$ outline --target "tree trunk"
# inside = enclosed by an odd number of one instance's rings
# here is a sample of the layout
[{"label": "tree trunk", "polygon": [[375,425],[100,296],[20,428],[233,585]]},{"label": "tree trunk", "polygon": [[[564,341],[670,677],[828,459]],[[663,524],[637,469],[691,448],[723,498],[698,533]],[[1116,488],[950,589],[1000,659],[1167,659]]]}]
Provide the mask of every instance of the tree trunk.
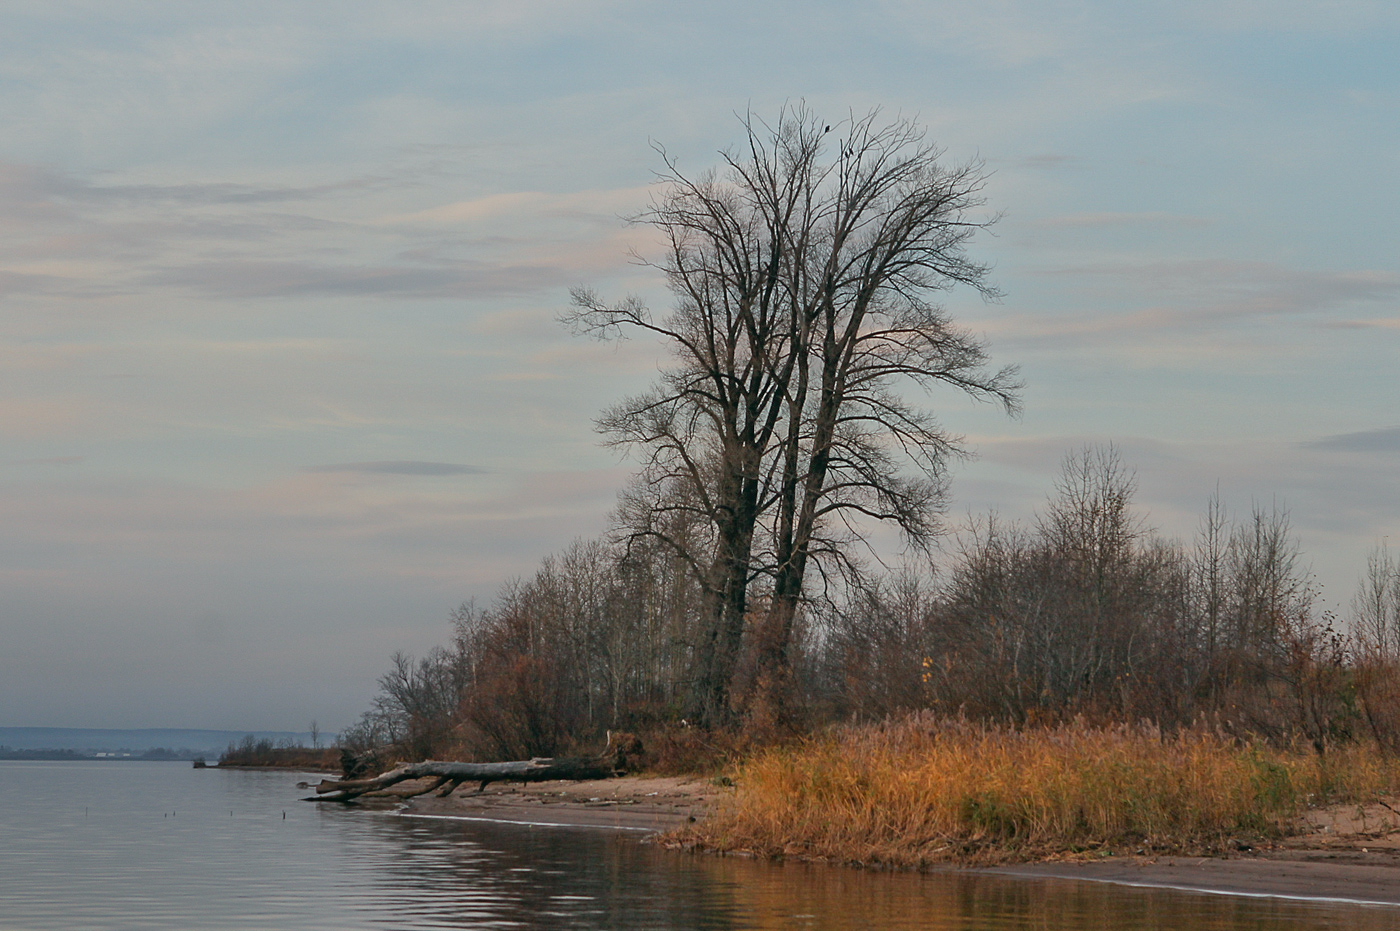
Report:
[{"label": "tree trunk", "polygon": [[613,777],[617,771],[612,761],[596,758],[537,758],[533,760],[491,763],[427,761],[414,764],[405,764],[374,778],[355,780],[324,780],[316,788],[318,795],[303,800],[349,802],[367,793],[380,791],[404,781],[425,778],[434,778],[434,783],[402,797],[411,797],[447,787],[439,793],[445,796],[464,782],[480,782],[480,792],[492,781],[512,781],[585,780]]}]

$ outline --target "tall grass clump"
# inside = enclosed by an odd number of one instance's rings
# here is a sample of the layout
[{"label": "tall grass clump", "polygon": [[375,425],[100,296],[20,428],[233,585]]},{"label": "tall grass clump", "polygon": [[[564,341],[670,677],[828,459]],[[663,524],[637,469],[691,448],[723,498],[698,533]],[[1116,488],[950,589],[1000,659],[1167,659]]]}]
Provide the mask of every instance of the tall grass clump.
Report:
[{"label": "tall grass clump", "polygon": [[1184,731],[1168,737],[1150,726],[1094,727],[1078,722],[1051,727],[1009,728],[915,715],[900,722],[846,728],[791,746],[761,751],[735,770],[736,792],[713,817],[688,830],[679,840],[710,849],[906,866],[952,861],[992,862],[1125,847],[1169,851],[1217,849],[1231,839],[1281,837],[1306,806],[1324,799],[1351,800],[1390,790],[1396,783],[1395,767],[1360,752],[1329,758],[1242,742],[1208,731]]}]

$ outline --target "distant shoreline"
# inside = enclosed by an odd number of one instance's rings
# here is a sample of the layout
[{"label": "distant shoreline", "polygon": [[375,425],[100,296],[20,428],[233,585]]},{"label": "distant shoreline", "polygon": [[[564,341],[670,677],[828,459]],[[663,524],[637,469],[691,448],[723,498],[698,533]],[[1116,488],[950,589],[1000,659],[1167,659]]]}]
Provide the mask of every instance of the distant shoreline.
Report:
[{"label": "distant shoreline", "polygon": [[177,751],[133,753],[129,752],[109,751],[94,752],[63,749],[17,750],[6,748],[0,748],[0,761],[64,761],[87,762],[180,762],[188,763],[205,755],[191,752]]},{"label": "distant shoreline", "polygon": [[308,732],[179,728],[83,728],[27,726],[0,726],[0,754],[31,752],[75,753],[85,758],[100,754],[127,754],[134,758],[157,750],[175,754],[178,759],[191,760],[201,755],[210,760],[217,760],[229,745],[252,737],[256,740],[269,740],[275,745],[309,745],[315,742],[315,736]]},{"label": "distant shoreline", "polygon": [[332,766],[300,765],[294,763],[278,764],[249,764],[214,762],[202,768],[214,770],[260,771],[277,772],[295,772],[319,775],[340,775],[339,770]]}]

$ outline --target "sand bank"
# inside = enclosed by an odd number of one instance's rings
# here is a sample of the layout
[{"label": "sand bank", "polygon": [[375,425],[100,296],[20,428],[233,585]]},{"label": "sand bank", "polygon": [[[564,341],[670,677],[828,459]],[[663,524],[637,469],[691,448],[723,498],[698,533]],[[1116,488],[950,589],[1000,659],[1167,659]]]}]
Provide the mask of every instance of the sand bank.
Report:
[{"label": "sand bank", "polygon": [[1241,895],[1303,899],[1319,901],[1338,900],[1400,906],[1400,814],[1389,804],[1341,805],[1309,811],[1303,817],[1296,834],[1265,846],[1238,851],[1225,857],[1125,856],[1099,859],[1025,864],[992,869],[1000,874],[1132,884]]},{"label": "sand bank", "polygon": [[653,834],[675,829],[705,815],[721,791],[708,780],[692,777],[620,777],[606,780],[512,784],[495,783],[479,794],[465,786],[446,799],[423,795],[409,800],[402,811],[406,815],[475,818],[506,822],[618,828]]},{"label": "sand bank", "polygon": [[1326,852],[1292,853],[1285,856],[1258,855],[1223,858],[1146,857],[1116,858],[1091,862],[1050,862],[994,868],[984,871],[1005,876],[1104,882],[1222,894],[1282,898],[1323,902],[1330,901],[1400,906],[1400,863],[1389,856],[1357,853]]}]

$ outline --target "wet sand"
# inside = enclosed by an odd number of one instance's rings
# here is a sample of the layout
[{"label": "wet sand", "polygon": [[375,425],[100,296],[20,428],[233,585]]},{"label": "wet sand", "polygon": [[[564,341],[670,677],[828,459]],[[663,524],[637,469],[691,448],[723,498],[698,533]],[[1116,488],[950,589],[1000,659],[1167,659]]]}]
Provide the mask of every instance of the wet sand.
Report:
[{"label": "wet sand", "polygon": [[1310,855],[1209,858],[1162,857],[1154,858],[1117,858],[1092,862],[1049,862],[994,868],[985,872],[1008,876],[1102,882],[1247,896],[1361,903],[1400,906],[1400,862],[1377,854],[1314,852]]},{"label": "wet sand", "polygon": [[1012,875],[1083,880],[1186,889],[1226,894],[1290,898],[1319,901],[1338,900],[1400,906],[1400,813],[1393,804],[1378,803],[1362,806],[1344,804],[1307,812],[1298,826],[1298,833],[1258,849],[1242,843],[1243,849],[1226,857],[1133,856],[1084,861],[1047,862],[998,868],[995,872]]}]

